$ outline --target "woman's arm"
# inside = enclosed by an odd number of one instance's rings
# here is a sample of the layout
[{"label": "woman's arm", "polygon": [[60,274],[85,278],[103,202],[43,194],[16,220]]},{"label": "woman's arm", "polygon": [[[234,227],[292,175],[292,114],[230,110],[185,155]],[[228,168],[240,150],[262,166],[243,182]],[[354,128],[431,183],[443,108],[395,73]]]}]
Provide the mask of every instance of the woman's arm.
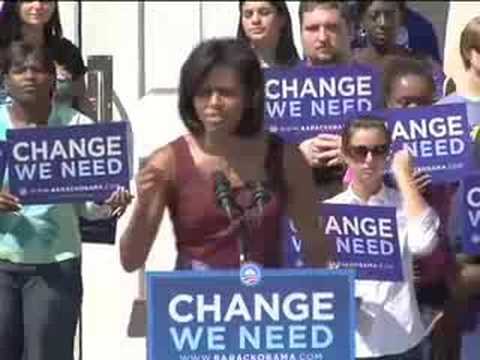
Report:
[{"label": "woman's arm", "polygon": [[461,265],[460,272],[460,280],[464,288],[467,289],[467,293],[471,296],[480,296],[480,264],[472,264],[466,263]]},{"label": "woman's arm", "polygon": [[318,221],[319,217],[318,211],[317,200],[318,196],[313,182],[311,170],[304,158],[296,146],[284,145],[284,165],[285,177],[288,189],[288,195],[287,212],[298,230],[303,243],[303,251],[305,258],[305,262],[307,266],[325,267],[328,261],[328,249],[326,241]]},{"label": "woman's arm", "polygon": [[428,205],[415,184],[415,180],[413,168],[413,159],[410,153],[406,150],[400,150],[395,153],[392,162],[392,169],[400,191],[403,198],[405,210],[408,218],[413,219],[421,215],[429,208]]},{"label": "woman's arm", "polygon": [[92,119],[96,119],[97,120],[95,110],[93,105],[86,95],[86,90],[85,77],[81,76],[72,82],[73,100],[73,104],[76,109]]},{"label": "woman's arm", "polygon": [[141,169],[137,177],[137,196],[132,216],[125,230],[120,239],[120,253],[121,263],[124,269],[129,272],[135,270],[144,264],[158,231],[167,201],[167,190],[173,178],[172,173],[173,156],[169,148],[165,147],[152,155],[143,169]]},{"label": "woman's arm", "polygon": [[403,199],[403,203],[408,223],[408,245],[413,254],[418,255],[425,255],[431,253],[438,242],[438,237],[439,219],[435,212],[430,208],[416,185],[414,176],[413,165],[413,157],[406,149],[395,152],[392,162],[392,168],[398,187]]}]

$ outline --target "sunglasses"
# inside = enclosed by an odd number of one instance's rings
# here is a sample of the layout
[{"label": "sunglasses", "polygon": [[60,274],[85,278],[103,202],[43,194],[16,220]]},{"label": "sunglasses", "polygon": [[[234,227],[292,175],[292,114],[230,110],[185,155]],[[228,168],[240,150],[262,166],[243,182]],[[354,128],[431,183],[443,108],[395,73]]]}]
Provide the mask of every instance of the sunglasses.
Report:
[{"label": "sunglasses", "polygon": [[349,145],[348,150],[349,154],[354,158],[359,160],[363,160],[367,157],[368,153],[371,153],[372,157],[383,157],[387,155],[389,151],[389,146],[386,144],[379,145],[370,146],[362,145]]}]

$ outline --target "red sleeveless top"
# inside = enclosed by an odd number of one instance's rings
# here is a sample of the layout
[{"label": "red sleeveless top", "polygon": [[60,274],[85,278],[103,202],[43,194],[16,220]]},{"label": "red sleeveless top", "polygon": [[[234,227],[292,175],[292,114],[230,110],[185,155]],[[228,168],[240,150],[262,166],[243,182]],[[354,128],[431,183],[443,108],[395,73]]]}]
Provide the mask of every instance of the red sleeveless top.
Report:
[{"label": "red sleeveless top", "polygon": [[[225,268],[238,267],[240,252],[239,248],[241,232],[240,227],[240,217],[244,217],[248,233],[247,244],[247,258],[266,267],[279,267],[281,262],[280,220],[285,208],[286,200],[285,185],[283,179],[283,145],[278,137],[270,137],[265,162],[267,181],[265,186],[270,195],[270,199],[264,207],[262,216],[254,206],[230,223],[225,211],[217,205],[213,178],[207,178],[195,165],[187,143],[183,136],[170,143],[175,159],[175,175],[168,196],[167,203],[173,225],[178,253],[176,269],[185,269],[201,267],[216,268]],[[245,186],[231,189],[237,204],[245,208],[252,203],[252,192],[247,181]]]}]

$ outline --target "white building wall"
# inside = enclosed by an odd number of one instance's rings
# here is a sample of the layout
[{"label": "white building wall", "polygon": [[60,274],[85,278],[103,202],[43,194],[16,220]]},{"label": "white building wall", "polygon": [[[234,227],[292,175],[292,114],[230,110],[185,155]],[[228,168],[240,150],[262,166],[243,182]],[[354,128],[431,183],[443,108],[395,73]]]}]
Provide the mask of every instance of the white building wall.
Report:
[{"label": "white building wall", "polygon": [[457,89],[462,89],[465,81],[465,73],[463,64],[461,59],[459,47],[460,37],[461,32],[469,21],[474,17],[480,16],[480,1],[456,1],[450,3],[450,9],[447,24],[447,30],[445,44],[445,54],[449,54],[445,58],[444,67],[447,74],[454,79],[457,85]]},{"label": "white building wall", "polygon": [[[146,359],[145,340],[127,337],[127,330],[133,301],[137,294],[137,274],[126,274],[121,268],[119,263],[118,244],[114,246],[102,245],[84,245],[83,254],[84,303],[82,321],[83,329],[82,344],[84,360],[91,360],[107,358],[118,359]],[[136,1],[120,2],[98,2],[82,1],[82,50],[85,63],[89,55],[112,55],[114,60],[113,69],[113,89],[129,116],[137,104],[139,93],[138,84],[139,78],[138,25],[138,11],[139,5]],[[62,2],[60,8],[65,36],[78,43],[76,20],[77,2]],[[117,225],[120,233],[128,216]],[[118,112],[114,109],[114,118],[118,119]]]}]

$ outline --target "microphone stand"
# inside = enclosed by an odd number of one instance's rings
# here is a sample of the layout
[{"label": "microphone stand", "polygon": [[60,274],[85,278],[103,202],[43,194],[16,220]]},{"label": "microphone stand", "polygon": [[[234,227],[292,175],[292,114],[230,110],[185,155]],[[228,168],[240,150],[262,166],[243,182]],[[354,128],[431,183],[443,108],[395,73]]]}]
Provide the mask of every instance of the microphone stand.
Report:
[{"label": "microphone stand", "polygon": [[243,210],[240,218],[239,237],[239,251],[240,249],[239,260],[241,266],[247,262],[248,262],[248,245],[250,240],[250,235],[248,227],[247,227],[244,215],[244,214]]},{"label": "microphone stand", "polygon": [[230,224],[232,224],[234,220],[239,220],[239,235],[238,239],[239,253],[239,262],[241,266],[247,262],[249,258],[248,253],[248,245],[250,240],[250,234],[245,217],[245,210],[232,199],[232,204],[234,208],[238,211],[238,216],[230,218]]},{"label": "microphone stand", "polygon": [[[251,238],[249,228],[247,225],[246,219],[244,215],[245,213],[245,209],[241,208],[240,229],[240,235],[239,239],[240,245],[240,266],[248,262],[249,262],[248,253],[248,245]],[[270,200],[270,195],[265,189],[261,182],[255,182],[252,187],[253,199],[251,204],[246,208],[250,209],[256,207],[258,211],[258,216],[262,216],[263,212],[263,208],[266,203]],[[241,206],[236,205],[238,209]]]},{"label": "microphone stand", "polygon": [[[251,241],[250,230],[247,222],[245,210],[256,206],[261,216],[263,212],[263,206],[270,200],[270,196],[261,182],[256,182],[253,186],[253,200],[251,204],[245,208],[239,205],[232,196],[232,192],[229,180],[226,178],[225,174],[220,171],[216,171],[214,174],[214,189],[217,205],[223,209],[227,215],[231,226],[235,220],[239,220],[239,236],[238,240],[239,252],[239,262],[241,266],[249,261],[249,242]],[[237,216],[234,215],[234,210],[237,210]]]}]

